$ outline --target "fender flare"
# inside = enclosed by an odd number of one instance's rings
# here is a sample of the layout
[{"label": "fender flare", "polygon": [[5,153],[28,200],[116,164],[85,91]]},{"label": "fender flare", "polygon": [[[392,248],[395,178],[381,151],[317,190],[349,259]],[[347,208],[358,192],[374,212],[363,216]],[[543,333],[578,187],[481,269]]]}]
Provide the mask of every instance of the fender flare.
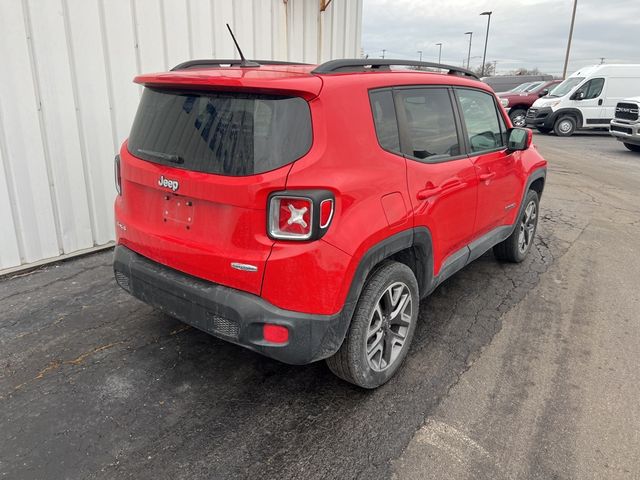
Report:
[{"label": "fender flare", "polygon": [[556,121],[563,116],[570,116],[576,119],[576,129],[582,128],[583,124],[583,117],[582,113],[579,109],[573,108],[562,108],[551,114],[550,122],[552,129],[555,125]]}]

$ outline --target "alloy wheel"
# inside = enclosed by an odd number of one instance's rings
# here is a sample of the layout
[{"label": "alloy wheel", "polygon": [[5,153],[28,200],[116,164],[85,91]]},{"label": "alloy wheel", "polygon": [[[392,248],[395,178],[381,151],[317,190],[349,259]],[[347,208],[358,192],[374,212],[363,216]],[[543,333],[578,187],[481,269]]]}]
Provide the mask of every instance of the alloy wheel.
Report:
[{"label": "alloy wheel", "polygon": [[411,325],[413,304],[411,292],[406,284],[402,282],[395,282],[386,289],[378,299],[371,315],[366,338],[366,348],[368,365],[375,371],[383,371],[389,368],[398,358],[404,347]]},{"label": "alloy wheel", "polygon": [[532,200],[526,206],[523,217],[520,224],[520,231],[518,239],[518,248],[521,253],[525,253],[529,248],[532,242],[536,228],[537,216],[537,209],[536,202]]}]

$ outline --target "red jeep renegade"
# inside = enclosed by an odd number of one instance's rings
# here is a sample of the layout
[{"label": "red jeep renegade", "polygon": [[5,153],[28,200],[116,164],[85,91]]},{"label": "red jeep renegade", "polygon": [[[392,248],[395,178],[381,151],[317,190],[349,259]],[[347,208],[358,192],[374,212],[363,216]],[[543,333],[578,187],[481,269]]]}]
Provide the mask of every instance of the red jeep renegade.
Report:
[{"label": "red jeep renegade", "polygon": [[533,244],[547,164],[532,145],[532,131],[513,127],[494,93],[471,72],[455,67],[421,62],[370,60],[334,60],[320,65],[222,60],[189,61],[168,72],[138,76],[135,80],[145,88],[130,135],[114,162],[118,195],[115,204],[117,240],[114,263],[116,281],[135,297],[203,331],[284,362],[299,365],[324,359],[337,376],[362,387],[374,388],[388,381],[405,359],[416,327],[420,300],[430,294],[444,280],[493,247],[498,260],[522,262]]}]

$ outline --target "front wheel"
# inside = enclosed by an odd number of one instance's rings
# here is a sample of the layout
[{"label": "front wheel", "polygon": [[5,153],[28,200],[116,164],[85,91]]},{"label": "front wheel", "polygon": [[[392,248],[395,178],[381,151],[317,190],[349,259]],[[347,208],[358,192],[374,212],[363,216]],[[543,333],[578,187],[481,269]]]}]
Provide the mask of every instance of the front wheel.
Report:
[{"label": "front wheel", "polygon": [[389,261],[382,264],[368,279],[355,309],[349,330],[343,344],[336,354],[325,361],[333,373],[344,380],[364,388],[373,389],[387,382],[399,369],[407,354],[415,330],[419,306],[418,285],[412,270],[402,263]]},{"label": "front wheel", "polygon": [[539,199],[537,192],[533,190],[529,190],[524,201],[525,206],[517,222],[514,230],[510,236],[502,242],[494,246],[493,250],[495,255],[498,260],[515,263],[519,263],[523,261],[531,248],[536,231],[538,219]]},{"label": "front wheel", "polygon": [[624,143],[624,146],[629,150],[635,152],[640,152],[640,145],[637,145],[629,143]]},{"label": "front wheel", "polygon": [[526,123],[526,110],[522,109],[513,109],[509,111],[509,116],[514,127],[525,127]]},{"label": "front wheel", "polygon": [[574,118],[569,116],[564,116],[557,120],[554,126],[554,132],[557,136],[566,137],[571,136],[575,132],[576,128],[576,122]]}]

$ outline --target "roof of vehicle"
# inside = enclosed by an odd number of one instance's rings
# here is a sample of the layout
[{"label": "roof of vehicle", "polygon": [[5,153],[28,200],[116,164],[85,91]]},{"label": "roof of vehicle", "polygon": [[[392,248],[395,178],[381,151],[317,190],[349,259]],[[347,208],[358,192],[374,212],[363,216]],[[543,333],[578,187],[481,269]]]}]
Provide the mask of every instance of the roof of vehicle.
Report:
[{"label": "roof of vehicle", "polygon": [[604,75],[608,73],[614,73],[617,75],[627,76],[625,73],[631,74],[629,76],[640,76],[640,64],[598,64],[596,65],[591,65],[583,67],[570,75],[570,77],[588,77],[596,74],[596,73]]},{"label": "roof of vehicle", "polygon": [[285,63],[279,64],[267,63],[257,67],[242,67],[235,63],[225,66],[222,60],[194,61],[185,68],[179,68],[191,62],[179,65],[171,71],[138,75],[133,81],[147,86],[177,86],[181,85],[204,88],[212,86],[234,89],[249,89],[253,91],[267,90],[285,92],[311,98],[318,95],[324,83],[341,82],[356,77],[360,83],[365,79],[368,87],[372,88],[385,85],[442,84],[480,87],[489,90],[482,82],[468,76],[472,73],[452,66],[423,63],[434,68],[449,70],[448,74],[431,71],[403,68],[399,69],[390,69],[395,64],[412,65],[421,62],[400,61],[387,60],[378,68],[368,68],[369,63],[378,64],[373,60],[368,63],[358,59],[358,63],[351,69],[343,65],[348,61],[333,61],[339,68],[334,71],[322,71],[321,67],[328,65],[295,64]]}]

